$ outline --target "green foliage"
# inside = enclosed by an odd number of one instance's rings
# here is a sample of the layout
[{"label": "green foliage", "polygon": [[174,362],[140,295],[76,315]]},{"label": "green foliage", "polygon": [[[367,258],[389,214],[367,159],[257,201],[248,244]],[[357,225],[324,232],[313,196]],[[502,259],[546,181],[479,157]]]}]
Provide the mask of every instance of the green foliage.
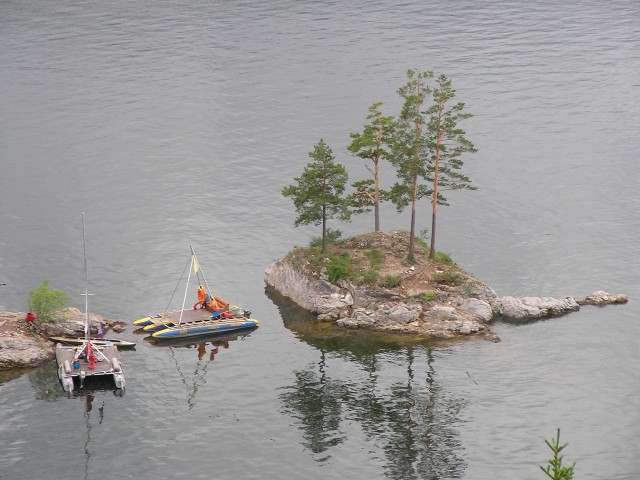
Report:
[{"label": "green foliage", "polygon": [[422,301],[426,303],[427,302],[432,301],[437,299],[438,297],[437,293],[434,291],[426,291],[422,296]]},{"label": "green foliage", "polygon": [[50,278],[45,278],[40,285],[33,289],[29,294],[29,303],[31,310],[37,318],[45,321],[54,322],[60,321],[63,318],[62,311],[70,305],[72,298],[65,292],[58,289],[50,289]]},{"label": "green foliage", "polygon": [[439,272],[432,275],[432,281],[438,283],[445,283],[455,285],[461,285],[465,280],[459,273],[455,272]]},{"label": "green foliage", "polygon": [[345,251],[342,255],[335,257],[330,258],[330,259],[326,266],[326,272],[329,279],[331,283],[335,283],[339,280],[348,277],[350,268],[352,263],[350,255]]},{"label": "green foliage", "polygon": [[370,262],[372,267],[376,267],[381,265],[385,259],[385,255],[377,249],[375,248],[371,248],[366,254],[366,255]]},{"label": "green foliage", "polygon": [[555,480],[569,480],[573,479],[574,470],[576,463],[574,462],[570,467],[564,466],[562,464],[564,457],[560,454],[566,447],[568,443],[561,445],[560,442],[560,430],[558,427],[556,438],[544,441],[553,453],[553,458],[549,459],[546,468],[540,465],[540,469],[546,474],[548,478]]},{"label": "green foliage", "polygon": [[448,254],[443,252],[436,252],[435,256],[435,260],[439,262],[444,263],[451,266],[456,266],[455,262],[454,262]]},{"label": "green foliage", "polygon": [[380,160],[389,160],[391,148],[393,141],[393,131],[395,127],[395,122],[393,116],[383,116],[379,109],[382,103],[378,102],[370,106],[367,118],[371,123],[364,126],[362,133],[351,133],[352,143],[347,147],[350,152],[363,159],[371,161],[372,165],[365,166],[373,177],[352,184],[355,190],[349,197],[350,204],[354,214],[369,212],[371,207],[375,208],[374,225],[375,231],[380,231],[379,208],[380,202],[387,200],[388,196],[386,192],[380,189],[379,178]]},{"label": "green foliage", "polygon": [[371,268],[364,271],[362,275],[357,279],[357,283],[366,285],[370,286],[377,285],[379,278],[379,268]]},{"label": "green foliage", "polygon": [[476,187],[472,186],[469,178],[458,171],[464,166],[460,156],[465,153],[472,153],[477,151],[473,144],[465,138],[465,131],[458,127],[459,122],[473,115],[463,112],[465,104],[460,102],[450,106],[450,102],[455,96],[455,91],[452,87],[452,82],[444,75],[440,75],[433,90],[433,104],[428,110],[429,120],[427,128],[429,139],[428,143],[429,153],[432,163],[434,188],[432,194],[432,231],[430,247],[430,259],[434,258],[435,250],[436,210],[438,205],[448,205],[446,198],[442,195],[442,191],[465,189],[475,191]]},{"label": "green foliage", "polygon": [[397,286],[401,284],[402,279],[401,275],[385,275],[380,281],[380,286],[385,287],[392,288]]},{"label": "green foliage", "polygon": [[[342,231],[327,228],[326,235],[326,243],[331,244],[335,243],[342,235]],[[311,247],[322,247],[322,237],[313,237],[308,245]]]},{"label": "green foliage", "polygon": [[[408,260],[414,262],[414,256],[416,205],[418,199],[430,195],[431,167],[426,130],[427,121],[423,107],[426,97],[432,91],[427,82],[433,75],[432,71],[418,72],[410,69],[407,73],[408,82],[397,91],[403,100],[403,105],[394,132],[391,161],[394,166],[399,181],[394,184],[389,192],[390,199],[395,204],[398,211],[404,210],[409,204],[412,208]],[[423,179],[427,184],[422,183]]]},{"label": "green foliage", "polygon": [[309,155],[312,160],[305,167],[301,176],[294,179],[296,183],[283,188],[282,193],[284,197],[291,197],[298,215],[293,226],[312,224],[322,226],[322,251],[326,252],[326,219],[337,218],[343,220],[349,220],[351,214],[347,200],[343,195],[348,178],[347,172],[344,166],[334,163],[335,158],[331,149],[321,138]]}]

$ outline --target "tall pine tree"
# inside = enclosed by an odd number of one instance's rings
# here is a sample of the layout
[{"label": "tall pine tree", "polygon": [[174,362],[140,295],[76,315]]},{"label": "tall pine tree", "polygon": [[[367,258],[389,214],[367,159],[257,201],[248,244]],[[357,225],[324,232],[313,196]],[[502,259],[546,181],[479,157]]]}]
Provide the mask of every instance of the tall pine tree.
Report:
[{"label": "tall pine tree", "polygon": [[327,219],[336,218],[343,220],[348,220],[351,214],[346,200],[343,195],[348,178],[345,166],[334,163],[335,157],[331,149],[322,138],[309,155],[312,160],[304,168],[302,175],[294,179],[296,183],[283,188],[282,193],[285,197],[291,197],[298,214],[294,224],[296,226],[311,224],[322,225],[322,253],[326,253]]},{"label": "tall pine tree", "polygon": [[390,160],[390,150],[393,138],[394,116],[383,116],[379,108],[383,103],[377,102],[370,106],[367,118],[371,123],[365,125],[361,133],[351,133],[352,143],[347,147],[350,152],[363,159],[371,161],[373,165],[365,165],[373,177],[352,183],[355,190],[350,197],[355,213],[362,213],[370,210],[371,205],[374,209],[374,228],[377,233],[380,229],[380,202],[386,198],[386,193],[380,189],[379,171],[381,159]]},{"label": "tall pine tree", "polygon": [[437,83],[433,91],[434,104],[427,111],[430,118],[428,125],[429,140],[428,144],[433,173],[431,245],[430,243],[430,258],[435,259],[437,204],[448,205],[446,198],[442,195],[442,191],[463,189],[476,190],[469,178],[458,171],[463,167],[462,154],[476,152],[474,145],[464,137],[465,131],[458,127],[459,122],[473,115],[464,112],[464,103],[449,104],[455,96],[455,91],[452,87],[451,80],[444,75],[440,75],[437,79]]},{"label": "tall pine tree", "polygon": [[400,212],[410,204],[411,208],[410,239],[408,255],[408,262],[415,262],[415,228],[417,200],[430,195],[432,191],[427,185],[423,184],[421,180],[431,181],[428,142],[426,127],[427,122],[423,110],[423,105],[431,90],[426,81],[434,76],[431,71],[419,72],[410,69],[407,73],[408,82],[397,91],[404,101],[395,129],[391,162],[395,167],[399,181],[392,186],[389,196]]}]

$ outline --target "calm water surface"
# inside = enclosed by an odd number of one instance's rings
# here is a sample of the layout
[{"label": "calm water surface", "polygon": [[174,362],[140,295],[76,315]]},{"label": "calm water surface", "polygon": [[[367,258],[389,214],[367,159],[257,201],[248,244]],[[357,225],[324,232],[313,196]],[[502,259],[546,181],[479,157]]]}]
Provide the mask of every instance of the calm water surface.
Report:
[{"label": "calm water surface", "polygon": [[[578,479],[640,479],[640,362],[637,345],[638,328],[640,172],[640,4],[630,1],[568,3],[552,0],[533,2],[296,2],[292,1],[62,2],[0,0],[0,284],[0,310],[26,311],[28,292],[47,276],[83,306],[81,211],[86,213],[91,311],[128,322],[165,308],[193,245],[212,286],[222,295],[251,309],[261,323],[257,331],[216,344],[156,347],[128,328],[121,336],[139,342],[135,351],[122,353],[128,384],[124,396],[106,384],[65,397],[55,375],[55,362],[32,371],[4,373],[0,379],[0,478],[251,478],[536,479],[549,454],[544,442],[559,426]],[[524,324],[497,323],[491,327],[503,341],[424,342],[341,330],[311,323],[305,314],[264,289],[264,268],[295,245],[305,245],[319,230],[292,227],[295,211],[279,191],[300,173],[314,145],[322,136],[355,180],[367,176],[364,165],[345,154],[350,132],[360,131],[371,103],[382,101],[388,115],[399,110],[398,90],[409,67],[448,74],[473,117],[464,127],[479,151],[466,159],[465,170],[479,190],[450,196],[452,206],[439,212],[438,248],[504,295],[583,296],[598,289],[630,295],[628,305],[585,309],[563,318]],[[408,229],[409,217],[384,207],[381,227]],[[348,235],[372,229],[373,218],[333,225]],[[419,206],[418,231],[431,224],[426,203]]]}]

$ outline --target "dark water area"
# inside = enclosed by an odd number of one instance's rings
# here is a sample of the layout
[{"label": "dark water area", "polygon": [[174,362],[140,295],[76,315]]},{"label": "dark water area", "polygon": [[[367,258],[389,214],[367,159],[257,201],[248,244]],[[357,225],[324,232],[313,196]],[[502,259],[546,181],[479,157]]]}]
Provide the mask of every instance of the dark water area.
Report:
[{"label": "dark water area", "polygon": [[[138,342],[135,350],[121,353],[128,384],[124,394],[102,384],[65,396],[55,374],[55,364],[0,375],[0,478],[277,478],[509,479],[538,477],[549,452],[544,442],[559,426],[578,479],[634,479],[640,477],[640,399],[638,338],[640,129],[640,4],[632,1],[594,2],[339,2],[57,2],[0,0],[0,284],[0,310],[26,311],[28,292],[45,278],[74,297],[74,306],[82,308],[84,291],[81,212],[85,212],[91,312],[127,322],[165,309],[193,245],[211,286],[220,295],[251,310],[261,323],[257,330],[224,341],[162,346],[149,343],[129,325],[121,337]],[[628,294],[628,305],[584,309],[562,318],[534,322],[493,324],[499,344],[476,339],[442,342],[342,330],[312,321],[306,313],[264,289],[265,266],[320,233],[315,227],[293,228],[294,208],[279,192],[301,172],[315,143],[323,137],[354,180],[367,177],[364,163],[346,154],[350,133],[362,130],[370,104],[382,100],[385,114],[396,114],[407,68],[446,73],[472,117],[463,127],[479,152],[465,158],[465,172],[479,190],[449,195],[451,206],[439,210],[437,248],[503,295],[584,296],[596,290]],[[382,230],[409,229],[409,214],[382,207]],[[372,230],[373,218],[362,216],[347,224],[332,224],[346,236]],[[430,226],[430,207],[419,204],[417,231]]]}]

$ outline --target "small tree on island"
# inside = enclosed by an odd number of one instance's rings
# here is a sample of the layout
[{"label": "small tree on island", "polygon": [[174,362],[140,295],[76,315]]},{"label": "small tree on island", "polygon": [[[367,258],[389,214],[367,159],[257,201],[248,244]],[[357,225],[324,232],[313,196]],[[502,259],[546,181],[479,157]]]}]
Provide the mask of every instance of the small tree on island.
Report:
[{"label": "small tree on island", "polygon": [[71,296],[62,290],[49,288],[50,282],[50,278],[45,278],[40,285],[33,289],[29,294],[29,303],[31,311],[41,320],[55,322],[62,319],[61,311],[68,307],[72,301]]},{"label": "small tree on island", "polygon": [[471,114],[463,113],[464,103],[457,103],[448,109],[448,102],[455,97],[455,90],[452,89],[451,80],[444,75],[440,75],[437,80],[437,85],[433,90],[434,105],[427,110],[430,119],[428,124],[429,140],[429,149],[433,172],[431,244],[430,245],[430,258],[435,259],[436,220],[437,204],[448,205],[446,198],[440,193],[444,190],[454,190],[463,189],[474,190],[478,187],[470,185],[470,179],[457,171],[464,165],[460,157],[464,153],[477,151],[472,143],[464,137],[465,133],[458,125],[460,121],[471,117]]},{"label": "small tree on island", "polygon": [[355,182],[351,185],[356,191],[349,196],[355,214],[371,211],[369,207],[374,207],[374,228],[376,232],[380,231],[380,220],[379,203],[387,198],[386,192],[380,189],[379,177],[380,159],[390,160],[390,150],[393,138],[393,132],[395,124],[393,116],[383,116],[379,109],[381,102],[375,102],[369,109],[369,114],[366,119],[372,122],[363,127],[362,133],[351,133],[352,143],[346,148],[352,153],[365,160],[369,160],[374,164],[365,166],[373,177]]},{"label": "small tree on island", "polygon": [[327,219],[336,218],[343,220],[349,220],[351,214],[347,201],[343,196],[348,177],[347,171],[343,165],[334,163],[335,157],[331,149],[322,138],[309,154],[312,160],[305,167],[301,176],[294,179],[296,184],[285,187],[282,191],[283,196],[292,198],[298,215],[293,226],[308,225],[306,224],[322,225],[322,253],[326,253]]},{"label": "small tree on island", "polygon": [[428,141],[425,115],[422,108],[426,95],[432,91],[425,81],[433,76],[432,71],[418,72],[410,69],[407,73],[408,82],[397,91],[404,100],[400,115],[395,129],[391,161],[395,167],[399,181],[393,185],[390,191],[390,198],[400,212],[411,203],[411,216],[408,261],[415,262],[415,228],[417,200],[430,195],[432,191],[425,185],[420,183],[420,178],[432,182],[429,158]]}]

